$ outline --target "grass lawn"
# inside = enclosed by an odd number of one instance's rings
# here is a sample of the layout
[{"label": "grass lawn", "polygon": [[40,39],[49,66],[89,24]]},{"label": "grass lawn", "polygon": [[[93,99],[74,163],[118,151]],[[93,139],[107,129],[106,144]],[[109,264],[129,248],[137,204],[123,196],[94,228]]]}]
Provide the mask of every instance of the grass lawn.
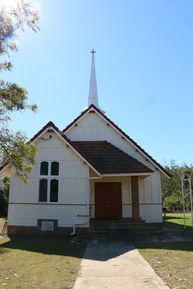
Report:
[{"label": "grass lawn", "polygon": [[[183,213],[167,213],[165,218],[164,219],[165,223],[171,225],[176,225],[180,228],[181,226],[181,229],[184,225],[184,217]],[[186,214],[186,227],[188,228],[192,228],[192,220],[190,212],[189,214]]]},{"label": "grass lawn", "polygon": [[138,245],[139,251],[145,259],[149,262],[156,272],[168,285],[172,289],[193,289],[193,242],[169,242],[167,243],[157,243]]},{"label": "grass lawn", "polygon": [[78,272],[81,258],[83,254],[85,246],[85,243],[79,243],[68,240],[58,238],[34,237],[15,237],[13,238],[0,238],[0,288],[13,289],[67,289],[72,288]]}]

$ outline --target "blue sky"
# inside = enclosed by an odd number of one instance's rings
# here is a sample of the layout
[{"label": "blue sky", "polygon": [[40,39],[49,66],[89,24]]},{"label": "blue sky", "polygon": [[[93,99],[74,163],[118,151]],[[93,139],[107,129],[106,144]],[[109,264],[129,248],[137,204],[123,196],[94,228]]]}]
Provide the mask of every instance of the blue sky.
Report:
[{"label": "blue sky", "polygon": [[97,77],[99,100],[101,108],[106,111],[107,115],[151,155],[162,164],[167,160],[175,159],[179,163],[185,162],[188,164],[193,163],[193,133],[192,129],[193,117],[193,1],[163,0],[139,0],[135,1],[125,0],[36,0],[40,6],[40,32],[35,34],[28,30],[20,35],[19,52],[12,54],[11,59],[14,65],[13,71],[3,75],[4,79],[18,83],[26,88],[29,93],[29,102],[38,104],[38,112],[34,114],[30,112],[14,114],[10,125],[13,130],[23,130],[30,138],[51,119],[61,130],[87,107],[90,71],[91,59],[90,50],[95,47],[96,53],[95,59]]}]

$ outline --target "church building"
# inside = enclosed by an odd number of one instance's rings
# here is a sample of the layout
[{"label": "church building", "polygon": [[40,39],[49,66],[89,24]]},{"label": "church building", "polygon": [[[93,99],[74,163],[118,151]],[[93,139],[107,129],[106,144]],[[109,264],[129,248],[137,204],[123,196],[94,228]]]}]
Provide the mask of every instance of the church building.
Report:
[{"label": "church building", "polygon": [[[38,150],[34,167],[29,175],[30,181],[26,184],[12,174],[10,178],[10,189],[8,215],[8,234],[40,234],[47,231],[57,234],[68,232],[75,233],[77,229],[88,230],[95,219],[105,223],[109,220],[129,222],[133,224],[140,222],[147,223],[162,223],[161,178],[170,178],[170,174],[153,158],[129,136],[116,125],[99,106],[95,68],[94,51],[92,51],[92,58],[88,107],[65,128],[61,130],[51,121],[39,130],[31,140],[37,146]],[[8,167],[1,169],[1,175],[6,174]]]}]

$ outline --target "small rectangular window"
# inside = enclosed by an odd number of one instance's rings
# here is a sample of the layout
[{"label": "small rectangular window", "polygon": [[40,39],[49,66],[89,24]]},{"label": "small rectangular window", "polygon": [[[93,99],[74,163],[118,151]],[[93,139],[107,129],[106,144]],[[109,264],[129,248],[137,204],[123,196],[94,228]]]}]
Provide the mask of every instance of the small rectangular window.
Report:
[{"label": "small rectangular window", "polygon": [[42,202],[46,202],[47,200],[47,187],[48,183],[47,179],[41,179],[39,183],[39,201]]},{"label": "small rectangular window", "polygon": [[58,202],[58,180],[54,179],[53,178],[50,182],[50,202]]}]

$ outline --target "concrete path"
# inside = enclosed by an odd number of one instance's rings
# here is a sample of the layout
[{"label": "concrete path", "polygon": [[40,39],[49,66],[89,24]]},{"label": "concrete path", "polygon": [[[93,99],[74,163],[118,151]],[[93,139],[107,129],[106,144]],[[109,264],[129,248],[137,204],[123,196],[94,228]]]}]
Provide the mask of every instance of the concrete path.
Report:
[{"label": "concrete path", "polygon": [[133,245],[125,242],[119,241],[95,240],[88,244],[81,264],[81,268],[73,289],[169,289],[159,277],[155,273],[151,266],[146,262]]}]

